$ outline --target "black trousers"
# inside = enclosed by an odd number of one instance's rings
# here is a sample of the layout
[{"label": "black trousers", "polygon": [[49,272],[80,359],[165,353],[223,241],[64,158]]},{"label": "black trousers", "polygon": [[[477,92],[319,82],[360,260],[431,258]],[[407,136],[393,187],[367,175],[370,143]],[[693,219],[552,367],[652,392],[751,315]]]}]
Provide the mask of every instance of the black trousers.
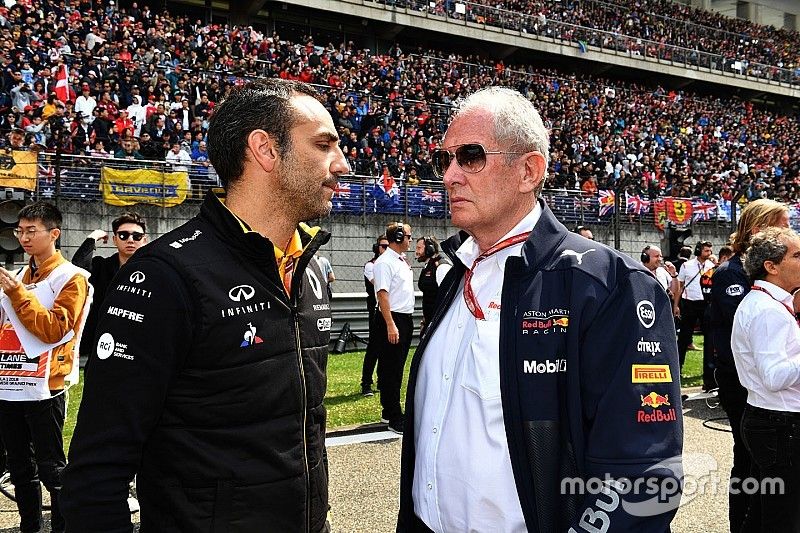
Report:
[{"label": "black trousers", "polygon": [[783,479],[784,490],[780,493],[770,494],[762,489],[767,485],[763,483],[759,492],[761,507],[760,523],[753,523],[749,514],[741,531],[759,531],[763,533],[781,532],[786,533],[800,533],[800,413],[792,413],[767,410],[754,407],[748,404],[745,408],[742,423],[743,440],[760,474],[762,480],[769,478]]},{"label": "black trousers", "polygon": [[39,532],[42,524],[42,498],[40,480],[51,494],[51,524],[53,532],[63,532],[66,526],[60,512],[59,501],[62,472],[67,462],[63,449],[63,428],[65,417],[66,394],[62,393],[48,399],[37,401],[0,401],[0,433],[6,448],[8,469],[14,486],[20,520],[20,532],[25,533]]},{"label": "black trousers", "polygon": [[372,386],[373,382],[373,376],[378,360],[378,352],[376,348],[378,343],[375,323],[377,314],[376,309],[374,307],[369,310],[369,341],[365,353],[362,368],[361,386],[362,390]]},{"label": "black trousers", "polygon": [[405,364],[410,346],[413,333],[413,324],[412,315],[391,312],[392,317],[399,332],[399,341],[396,345],[389,343],[386,321],[381,313],[377,314],[375,319],[378,356],[378,387],[380,391],[382,411],[382,418],[392,421],[399,419],[403,416],[400,400],[400,392]]},{"label": "black trousers", "polygon": [[703,300],[695,301],[681,299],[680,304],[681,317],[680,322],[680,331],[677,342],[678,346],[680,366],[682,367],[684,363],[688,346],[692,341],[692,337],[696,322],[700,322],[701,329],[705,330],[704,323],[705,303]]},{"label": "black trousers", "polygon": [[[733,440],[733,462],[730,477],[742,480],[749,476],[758,477],[757,470],[743,441],[741,425],[747,398],[747,391],[740,383],[737,373],[719,367],[716,372],[716,380],[719,388],[718,393],[719,400],[729,419]],[[752,521],[760,524],[760,501],[756,495],[750,495],[742,491],[735,494],[729,490],[729,520],[731,533],[741,533],[746,516],[750,515]]]}]

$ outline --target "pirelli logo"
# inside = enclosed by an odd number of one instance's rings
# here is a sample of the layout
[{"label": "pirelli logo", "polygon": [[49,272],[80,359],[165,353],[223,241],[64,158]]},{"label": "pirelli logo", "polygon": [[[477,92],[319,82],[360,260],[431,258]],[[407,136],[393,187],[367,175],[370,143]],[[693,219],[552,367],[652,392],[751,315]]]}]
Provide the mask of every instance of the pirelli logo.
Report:
[{"label": "pirelli logo", "polygon": [[670,370],[668,365],[633,364],[632,367],[632,383],[672,383],[672,378]]}]

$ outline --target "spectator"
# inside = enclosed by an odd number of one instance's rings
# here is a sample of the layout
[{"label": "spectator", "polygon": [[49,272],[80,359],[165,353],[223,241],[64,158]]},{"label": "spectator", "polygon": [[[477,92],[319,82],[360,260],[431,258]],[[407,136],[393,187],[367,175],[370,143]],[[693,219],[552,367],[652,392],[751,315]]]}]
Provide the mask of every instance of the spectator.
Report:
[{"label": "spectator", "polygon": [[171,150],[166,154],[165,161],[170,165],[173,172],[189,172],[189,166],[192,162],[191,156],[181,149],[180,143],[174,142],[171,146]]},{"label": "spectator", "polygon": [[122,140],[120,149],[115,152],[114,158],[118,159],[139,160],[145,160],[144,156],[137,150],[135,149],[134,140],[131,138],[126,138]]}]

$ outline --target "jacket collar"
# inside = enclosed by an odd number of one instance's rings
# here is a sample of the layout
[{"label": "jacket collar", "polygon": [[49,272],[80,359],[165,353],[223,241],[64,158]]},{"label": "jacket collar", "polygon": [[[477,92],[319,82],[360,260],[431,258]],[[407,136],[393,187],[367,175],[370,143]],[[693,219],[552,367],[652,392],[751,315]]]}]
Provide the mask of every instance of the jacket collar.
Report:
[{"label": "jacket collar", "polygon": [[[527,269],[538,269],[550,262],[554,254],[568,234],[568,230],[556,218],[543,199],[539,198],[537,201],[541,209],[541,214],[529,237],[523,246],[522,255]],[[470,237],[468,233],[461,231],[459,233],[449,238],[442,243],[442,250],[452,261],[454,266],[458,265],[461,269],[467,269],[455,253],[459,247]]]},{"label": "jacket collar", "polygon": [[[252,230],[242,221],[231,212],[213,192],[209,191],[206,196],[201,206],[199,218],[208,222],[228,245],[236,249],[244,255],[257,260],[275,262],[274,243],[257,232]],[[329,233],[317,227],[310,227],[301,223],[297,229],[303,245],[304,255],[308,254],[312,255],[331,238]]]}]

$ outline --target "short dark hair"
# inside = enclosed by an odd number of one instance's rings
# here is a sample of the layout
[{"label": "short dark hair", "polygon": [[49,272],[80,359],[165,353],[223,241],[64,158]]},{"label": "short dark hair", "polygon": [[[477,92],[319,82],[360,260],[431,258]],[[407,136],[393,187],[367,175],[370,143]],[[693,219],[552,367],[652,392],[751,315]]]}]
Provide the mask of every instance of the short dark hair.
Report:
[{"label": "short dark hair", "polygon": [[275,139],[279,153],[283,158],[290,149],[290,132],[297,120],[290,101],[293,96],[300,95],[311,96],[321,102],[318,92],[310,85],[298,81],[277,79],[265,79],[248,83],[239,88],[233,89],[228,95],[215,109],[211,117],[207,136],[209,158],[225,189],[243,174],[247,138],[253,130],[262,129]]},{"label": "short dark hair", "polygon": [[751,237],[743,267],[752,280],[765,280],[768,274],[764,265],[767,260],[775,264],[780,264],[788,251],[788,247],[784,240],[798,237],[797,233],[790,229],[771,226]]},{"label": "short dark hair", "polygon": [[62,212],[54,205],[43,201],[40,201],[27,205],[20,210],[18,214],[18,220],[40,220],[47,228],[61,228],[63,221]]},{"label": "short dark hair", "polygon": [[115,234],[121,225],[129,223],[139,225],[146,234],[146,226],[145,219],[139,214],[135,212],[126,212],[121,215],[112,221],[112,230]]}]

